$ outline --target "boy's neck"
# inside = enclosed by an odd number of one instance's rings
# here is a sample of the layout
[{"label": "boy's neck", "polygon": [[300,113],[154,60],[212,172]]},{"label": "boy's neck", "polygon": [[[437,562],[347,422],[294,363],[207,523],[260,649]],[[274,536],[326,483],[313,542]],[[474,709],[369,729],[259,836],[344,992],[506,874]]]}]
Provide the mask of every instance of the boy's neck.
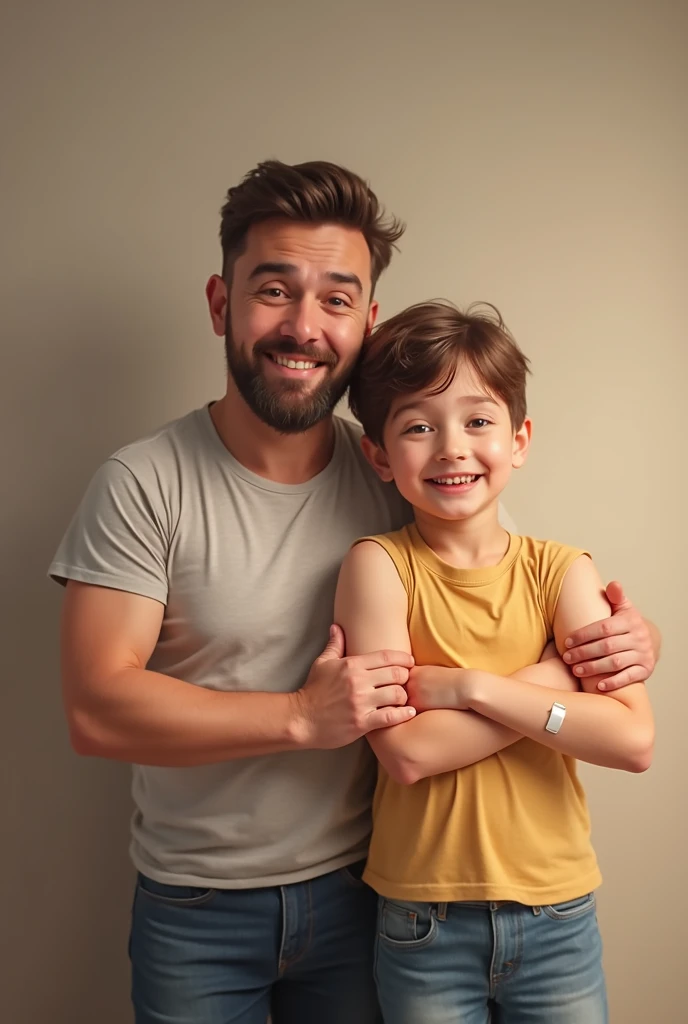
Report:
[{"label": "boy's neck", "polygon": [[442,560],[457,568],[470,569],[497,565],[506,554],[509,544],[509,535],[499,523],[498,503],[496,503],[473,516],[459,520],[445,520],[430,515],[414,508],[416,526],[423,540]]}]

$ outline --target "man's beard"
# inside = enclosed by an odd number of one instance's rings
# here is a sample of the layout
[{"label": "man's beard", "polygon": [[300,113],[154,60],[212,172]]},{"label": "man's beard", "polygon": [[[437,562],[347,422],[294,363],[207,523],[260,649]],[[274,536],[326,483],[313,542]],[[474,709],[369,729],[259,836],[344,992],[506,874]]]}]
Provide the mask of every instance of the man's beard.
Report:
[{"label": "man's beard", "polygon": [[[225,338],[225,349],[228,368],[239,392],[253,413],[268,426],[283,434],[303,433],[318,424],[329,415],[346,392],[354,365],[336,371],[337,360],[333,352],[321,353],[312,345],[299,346],[293,341],[286,339],[276,341],[262,340],[256,343],[250,356],[246,355],[235,345],[228,327]],[[269,383],[264,376],[262,364],[266,352],[290,357],[296,360],[325,363],[328,368],[326,377],[315,389],[310,388],[307,382],[285,380]]]}]

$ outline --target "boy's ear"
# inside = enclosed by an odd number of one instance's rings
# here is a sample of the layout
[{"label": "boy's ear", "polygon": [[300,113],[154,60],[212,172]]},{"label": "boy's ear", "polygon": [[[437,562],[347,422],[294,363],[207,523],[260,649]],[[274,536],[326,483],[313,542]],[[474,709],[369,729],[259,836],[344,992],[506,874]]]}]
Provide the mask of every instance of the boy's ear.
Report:
[{"label": "boy's ear", "polygon": [[367,435],[363,435],[361,439],[361,448],[367,460],[381,479],[385,482],[392,482],[393,476],[386,453],[382,447],[374,443]]},{"label": "boy's ear", "polygon": [[515,432],[513,444],[512,459],[512,468],[518,469],[522,467],[525,462],[530,444],[532,433],[532,422],[530,418],[526,417],[521,427]]}]

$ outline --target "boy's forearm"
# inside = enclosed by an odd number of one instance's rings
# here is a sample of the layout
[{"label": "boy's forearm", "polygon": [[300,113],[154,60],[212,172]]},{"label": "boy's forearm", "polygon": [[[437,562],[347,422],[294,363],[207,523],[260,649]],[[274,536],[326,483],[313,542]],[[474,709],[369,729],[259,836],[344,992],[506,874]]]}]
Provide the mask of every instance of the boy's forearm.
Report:
[{"label": "boy's forearm", "polygon": [[379,761],[391,777],[402,784],[411,784],[427,777],[462,768],[481,760],[510,745],[522,737],[516,732],[470,711],[432,710],[418,715],[408,723],[370,733],[368,739]]},{"label": "boy's forearm", "polygon": [[[635,772],[644,771],[651,761],[654,734],[651,713],[638,713],[618,700],[593,693],[571,692],[563,696],[560,690],[541,687],[518,679],[501,677],[484,672],[470,670],[467,703],[478,713],[560,752],[594,764]],[[550,734],[545,728],[554,701],[566,706],[566,716],[559,732]]]},{"label": "boy's forearm", "polygon": [[[379,730],[368,737],[378,759],[390,776],[400,783],[411,784],[423,778],[466,767],[494,754],[522,738],[520,733],[473,712],[452,708],[452,703],[457,703],[459,678],[464,670],[448,669],[442,672],[447,685],[441,687],[443,700],[409,722],[391,729]],[[562,691],[577,689],[578,683],[563,662],[556,655],[536,665],[528,666],[514,674],[514,678],[520,678],[540,686],[549,686]]]}]

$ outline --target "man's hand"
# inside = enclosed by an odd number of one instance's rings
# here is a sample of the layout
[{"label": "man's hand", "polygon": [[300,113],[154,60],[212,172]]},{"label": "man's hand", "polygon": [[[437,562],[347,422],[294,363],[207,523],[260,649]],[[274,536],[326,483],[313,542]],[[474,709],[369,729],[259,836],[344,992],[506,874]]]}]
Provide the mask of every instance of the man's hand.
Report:
[{"label": "man's hand", "polygon": [[407,693],[405,688],[413,662],[412,655],[399,651],[385,650],[352,657],[345,657],[344,635],[338,626],[332,626],[328,645],[314,663],[302,688],[293,694],[297,716],[303,731],[305,748],[332,749],[347,745],[372,731],[406,722],[416,714],[414,708],[407,705]]},{"label": "man's hand", "polygon": [[611,582],[606,589],[606,596],[612,610],[611,616],[579,629],[565,640],[566,650],[563,657],[577,677],[604,676],[598,685],[599,690],[612,691],[632,683],[645,682],[650,676],[655,667],[656,657],[649,626],[625,595],[619,582]]}]

